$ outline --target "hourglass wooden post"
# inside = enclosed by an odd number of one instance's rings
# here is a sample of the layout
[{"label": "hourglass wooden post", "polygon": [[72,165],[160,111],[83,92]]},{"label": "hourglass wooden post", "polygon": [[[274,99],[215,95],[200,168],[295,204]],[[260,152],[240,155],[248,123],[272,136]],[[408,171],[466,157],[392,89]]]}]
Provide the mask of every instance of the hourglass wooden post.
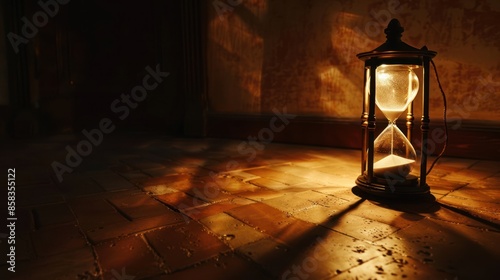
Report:
[{"label": "hourglass wooden post", "polygon": [[[429,193],[429,187],[426,183],[427,153],[427,140],[429,128],[429,62],[437,53],[424,47],[419,50],[401,41],[403,29],[398,20],[392,19],[385,31],[387,41],[373,51],[358,54],[357,57],[365,62],[364,73],[364,84],[362,123],[362,139],[361,174],[356,181],[357,187],[366,192],[383,196],[408,197],[424,195]],[[417,154],[411,142],[414,117],[413,106],[413,101],[419,92],[422,96],[421,139],[421,153]],[[375,113],[377,107],[388,121],[387,126],[380,134],[375,137],[376,121]],[[406,135],[397,127],[398,121],[406,110]],[[422,74],[422,82],[417,76],[418,71]]]}]

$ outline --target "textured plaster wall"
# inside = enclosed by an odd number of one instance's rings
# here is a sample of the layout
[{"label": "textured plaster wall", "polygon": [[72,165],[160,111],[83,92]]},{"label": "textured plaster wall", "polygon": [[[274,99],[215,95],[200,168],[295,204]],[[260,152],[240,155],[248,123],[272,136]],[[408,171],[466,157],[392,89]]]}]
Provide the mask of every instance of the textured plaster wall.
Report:
[{"label": "textured plaster wall", "polygon": [[[363,63],[354,56],[358,53],[372,50],[386,40],[383,31],[391,17],[398,18],[405,29],[402,39],[409,44],[419,48],[425,45],[439,53],[434,60],[437,65],[443,87],[448,94],[449,117],[487,121],[500,121],[500,79],[500,1],[491,0],[434,1],[384,0],[354,1],[296,0],[266,0],[210,1],[208,29],[209,102],[211,112],[255,114],[271,112],[273,108],[287,107],[288,111],[299,114],[343,118],[358,118],[361,113],[363,73]],[[442,101],[433,72],[431,78],[431,118],[442,118]],[[417,113],[420,102],[416,100]]]}]

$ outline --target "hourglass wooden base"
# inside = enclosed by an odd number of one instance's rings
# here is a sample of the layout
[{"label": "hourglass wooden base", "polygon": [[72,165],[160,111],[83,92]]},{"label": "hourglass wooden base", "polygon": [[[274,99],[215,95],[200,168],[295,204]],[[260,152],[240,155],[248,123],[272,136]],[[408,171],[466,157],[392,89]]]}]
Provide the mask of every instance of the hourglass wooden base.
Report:
[{"label": "hourglass wooden base", "polygon": [[426,184],[424,188],[420,186],[419,181],[417,177],[409,174],[406,178],[398,178],[396,177],[384,179],[386,178],[373,177],[372,183],[369,181],[366,175],[359,175],[356,181],[356,184],[359,189],[367,193],[379,196],[388,197],[419,197],[428,195],[430,193],[430,189]]}]

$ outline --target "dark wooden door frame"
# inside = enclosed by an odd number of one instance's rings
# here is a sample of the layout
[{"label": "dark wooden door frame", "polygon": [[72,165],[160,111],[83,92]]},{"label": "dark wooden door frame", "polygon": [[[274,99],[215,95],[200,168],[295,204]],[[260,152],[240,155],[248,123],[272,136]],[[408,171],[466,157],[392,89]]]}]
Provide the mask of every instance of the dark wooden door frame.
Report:
[{"label": "dark wooden door frame", "polygon": [[183,71],[183,86],[185,98],[184,135],[188,136],[201,137],[206,136],[207,90],[206,44],[207,27],[207,1],[189,0],[184,0],[182,3],[181,15],[182,21]]}]

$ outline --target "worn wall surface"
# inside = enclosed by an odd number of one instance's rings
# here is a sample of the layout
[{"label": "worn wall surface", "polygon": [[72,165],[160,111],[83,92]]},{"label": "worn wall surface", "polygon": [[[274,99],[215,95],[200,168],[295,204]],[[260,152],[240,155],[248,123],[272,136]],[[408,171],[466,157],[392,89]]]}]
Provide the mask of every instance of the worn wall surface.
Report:
[{"label": "worn wall surface", "polygon": [[[287,107],[288,111],[304,115],[344,118],[358,118],[361,113],[363,73],[363,63],[355,57],[357,53],[372,50],[386,40],[383,31],[391,17],[398,18],[405,29],[402,39],[409,44],[418,47],[426,46],[439,53],[434,60],[437,65],[442,85],[448,95],[449,117],[487,121],[500,121],[500,79],[500,2],[495,0],[427,1],[393,0],[346,1],[302,0],[223,0],[211,2],[208,6],[208,50],[209,102],[211,111],[219,113],[257,114],[271,112],[273,108]],[[432,72],[431,95],[431,117],[440,118],[443,104],[434,74]]]}]

